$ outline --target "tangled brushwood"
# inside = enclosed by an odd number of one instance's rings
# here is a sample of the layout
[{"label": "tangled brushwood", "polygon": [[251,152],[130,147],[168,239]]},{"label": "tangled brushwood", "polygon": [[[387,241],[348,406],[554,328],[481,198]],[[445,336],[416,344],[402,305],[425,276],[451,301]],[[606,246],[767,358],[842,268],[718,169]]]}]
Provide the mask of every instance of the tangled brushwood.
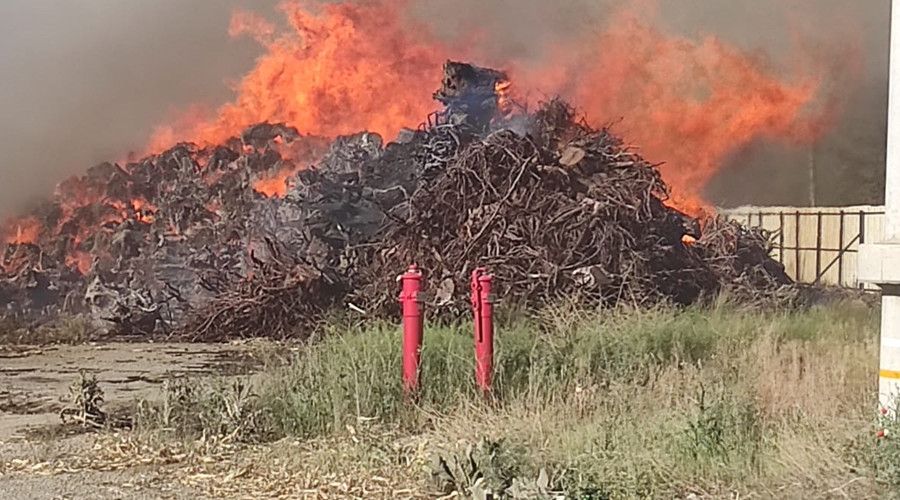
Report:
[{"label": "tangled brushwood", "polygon": [[576,297],[588,302],[648,304],[667,300],[685,305],[717,294],[726,288],[750,288],[752,296],[782,292],[781,287],[789,282],[782,269],[769,258],[769,242],[765,234],[714,218],[698,221],[666,205],[667,187],[656,169],[626,147],[607,130],[595,130],[575,121],[573,111],[558,99],[546,104],[531,117],[525,135],[504,127],[484,134],[450,125],[445,133],[453,133],[458,145],[432,179],[425,180],[411,196],[400,219],[389,224],[361,269],[375,272],[363,279],[362,298],[379,296],[378,311],[392,307],[388,269],[396,269],[399,262],[416,262],[430,273],[430,283],[441,283],[436,305],[458,313],[466,309],[467,276],[476,266],[485,265],[496,275],[501,296],[526,305],[538,305],[560,297]]},{"label": "tangled brushwood", "polygon": [[[710,299],[726,291],[744,300],[789,303],[799,295],[781,266],[770,257],[771,243],[766,233],[715,217],[695,219],[667,205],[669,190],[658,171],[607,129],[597,130],[578,120],[573,107],[555,98],[532,112],[516,109],[496,92],[506,85],[504,73],[448,61],[440,89],[434,95],[445,107],[416,130],[407,130],[386,146],[376,134],[364,133],[329,141],[301,135],[289,126],[261,124],[215,149],[184,145],[133,164],[101,166],[62,187],[76,185],[92,194],[80,207],[59,196],[23,220],[37,221],[42,228],[32,239],[18,225],[15,237],[7,236],[0,272],[0,302],[7,317],[24,320],[82,313],[105,330],[131,334],[165,334],[200,340],[261,336],[304,336],[329,309],[350,307],[371,317],[392,316],[396,312],[397,274],[414,262],[427,273],[429,315],[453,318],[468,310],[468,276],[475,267],[487,266],[496,277],[498,299],[509,305],[535,308],[563,297],[574,297],[587,304],[688,304]],[[259,185],[280,181],[275,195]]]}]

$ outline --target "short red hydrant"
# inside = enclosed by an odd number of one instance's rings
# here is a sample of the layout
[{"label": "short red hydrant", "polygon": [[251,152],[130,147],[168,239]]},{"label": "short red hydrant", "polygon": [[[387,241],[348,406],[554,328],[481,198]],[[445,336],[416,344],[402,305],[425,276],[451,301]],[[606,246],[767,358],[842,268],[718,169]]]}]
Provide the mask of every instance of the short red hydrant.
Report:
[{"label": "short red hydrant", "polygon": [[476,364],[475,370],[476,382],[483,393],[489,394],[491,390],[493,366],[493,315],[491,290],[493,277],[483,267],[473,270],[471,283],[472,291],[472,303],[474,315],[474,324]]},{"label": "short red hydrant", "polygon": [[402,379],[404,391],[409,394],[419,390],[419,372],[420,356],[423,339],[423,324],[420,295],[422,274],[414,264],[409,267],[408,271],[399,277],[402,283],[401,294],[399,298],[402,305],[403,323],[402,368]]}]

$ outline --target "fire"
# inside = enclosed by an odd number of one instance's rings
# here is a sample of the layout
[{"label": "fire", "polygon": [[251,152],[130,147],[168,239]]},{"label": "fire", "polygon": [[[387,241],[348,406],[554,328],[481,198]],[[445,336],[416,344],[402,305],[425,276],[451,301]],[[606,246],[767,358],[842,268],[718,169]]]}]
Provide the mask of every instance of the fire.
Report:
[{"label": "fire", "polygon": [[[68,195],[59,199],[60,216],[54,227],[45,228],[37,217],[30,216],[6,222],[0,229],[0,236],[5,244],[10,245],[40,244],[42,236],[58,236],[65,233],[71,236],[69,249],[65,255],[65,265],[86,275],[92,270],[92,256],[87,252],[78,249],[81,245],[95,235],[98,230],[108,224],[117,225],[126,220],[133,220],[147,224],[153,224],[157,207],[143,198],[136,198],[127,202],[119,200],[104,200],[98,195],[75,180],[71,180],[58,186],[58,195],[63,194]],[[84,215],[79,212],[86,209],[97,215],[92,223],[81,220]],[[17,269],[17,265],[3,265],[4,271],[8,272]]]},{"label": "fire", "polygon": [[699,195],[689,191],[681,190],[672,194],[666,204],[683,212],[684,213],[693,217],[702,219],[715,213],[713,208],[703,199]]},{"label": "fire", "polygon": [[281,135],[275,137],[270,145],[282,158],[283,166],[272,173],[264,174],[253,182],[253,190],[267,197],[284,197],[287,193],[289,179],[309,165],[314,164],[324,156],[324,148],[313,140],[305,139],[287,143]]},{"label": "fire", "polygon": [[240,11],[234,13],[230,28],[232,36],[250,35],[267,50],[258,60],[256,66],[238,85],[236,99],[217,110],[214,116],[205,116],[195,108],[173,125],[158,128],[150,144],[149,152],[159,152],[174,144],[173,140],[186,140],[202,144],[220,143],[249,126],[261,122],[286,123],[307,134],[330,137],[368,130],[393,139],[404,125],[417,124],[434,109],[431,98],[434,70],[451,54],[429,36],[427,28],[410,25],[401,14],[407,1],[376,0],[372,1],[319,4],[311,1],[286,1],[280,7],[291,29],[280,33],[273,24],[253,13]]},{"label": "fire", "polygon": [[495,91],[498,97],[498,108],[502,114],[506,115],[511,112],[512,101],[511,100],[511,92],[512,82],[508,81],[500,81],[495,84]]},{"label": "fire", "polygon": [[[596,127],[615,122],[614,130],[640,146],[642,156],[659,164],[665,181],[673,188],[670,204],[695,217],[709,210],[702,192],[730,154],[762,136],[799,143],[812,143],[822,135],[837,112],[824,94],[829,84],[822,66],[797,54],[795,68],[807,68],[788,78],[775,73],[765,60],[730,46],[716,37],[687,38],[662,31],[648,0],[636,0],[609,17],[608,27],[552,48],[544,60],[499,59],[471,45],[473,39],[490,48],[491,32],[480,32],[464,43],[443,41],[426,25],[410,20],[411,0],[348,0],[326,3],[310,0],[287,0],[279,7],[287,22],[278,25],[249,12],[235,11],[229,28],[232,36],[251,36],[265,51],[235,88],[236,98],[213,112],[193,105],[173,122],[157,129],[146,150],[157,154],[179,142],[194,142],[201,147],[221,144],[258,122],[282,123],[301,131],[302,141],[278,136],[267,145],[244,144],[245,152],[255,154],[254,148],[273,148],[282,160],[269,172],[256,173],[252,188],[266,197],[285,197],[290,177],[326,154],[328,138],[365,131],[374,132],[391,141],[405,127],[416,127],[433,109],[434,75],[447,58],[464,58],[504,69],[511,79],[496,84],[500,111],[508,114],[523,95],[560,95],[579,107],[588,123]],[[146,199],[120,193],[110,199],[103,186],[87,176],[62,182],[55,193],[59,214],[42,226],[37,217],[19,218],[0,226],[0,243],[11,244],[40,244],[43,237],[64,235],[68,240],[65,265],[86,274],[93,268],[91,255],[83,251],[98,231],[129,221],[154,225],[158,209]],[[202,178],[212,186],[224,172],[220,170]],[[221,215],[221,204],[207,204],[207,211]]]},{"label": "fire", "polygon": [[132,199],[131,202],[133,213],[133,218],[141,223],[152,224],[155,220],[155,213],[158,211],[157,207],[142,198]]},{"label": "fire", "polygon": [[256,180],[253,184],[253,189],[264,196],[270,197],[283,197],[287,194],[288,186],[288,179],[298,172],[300,168],[292,165],[292,166],[284,168],[269,176]]},{"label": "fire", "polygon": [[66,255],[65,264],[68,268],[79,271],[82,275],[86,275],[91,271],[93,264],[92,256],[86,252],[76,250]]},{"label": "fire", "polygon": [[641,153],[651,161],[664,162],[659,168],[675,196],[674,204],[693,214],[706,205],[702,190],[716,174],[729,154],[742,148],[758,137],[771,137],[799,143],[812,142],[819,139],[835,112],[824,99],[824,68],[784,80],[767,67],[767,61],[738,50],[712,35],[698,40],[666,34],[657,27],[652,10],[625,7],[614,16],[609,29],[579,42],[580,47],[559,47],[552,59],[559,67],[550,71],[522,71],[519,76],[532,86],[547,85],[547,74],[553,75],[550,87],[561,91],[585,112],[592,122],[622,119],[616,126],[622,134],[641,148]]},{"label": "fire", "polygon": [[[218,143],[257,122],[284,122],[307,134],[328,137],[368,130],[392,140],[401,128],[418,124],[434,107],[431,97],[434,71],[449,57],[464,57],[506,68],[524,95],[561,95],[579,107],[592,125],[599,126],[621,119],[615,130],[641,146],[641,153],[651,161],[662,162],[661,171],[674,192],[673,204],[694,215],[707,205],[702,191],[729,155],[758,137],[773,137],[807,143],[820,137],[835,111],[821,107],[825,71],[812,70],[784,80],[760,59],[711,36],[695,40],[662,31],[650,0],[631,2],[612,16],[605,31],[593,32],[556,48],[542,61],[501,59],[457,41],[452,50],[425,25],[409,20],[409,0],[360,0],[321,4],[310,0],[285,1],[280,8],[287,21],[287,30],[251,12],[235,11],[229,33],[254,38],[266,51],[236,88],[236,98],[211,114],[194,107],[173,124],[159,128],[150,143],[149,152],[158,152],[182,140],[204,145]],[[268,196],[281,196],[285,190],[283,173],[257,181],[257,190]],[[502,108],[510,102],[510,81],[497,86]],[[490,47],[490,33],[479,33],[477,40]],[[798,56],[796,67],[817,67]]]},{"label": "fire", "polygon": [[41,223],[34,217],[28,217],[13,221],[7,224],[7,230],[2,232],[8,235],[4,239],[7,244],[33,244],[37,242],[41,233]]},{"label": "fire", "polygon": [[106,200],[104,204],[115,209],[119,213],[116,215],[110,215],[105,218],[103,222],[114,224],[120,223],[126,220],[133,220],[151,225],[155,219],[155,214],[158,210],[157,207],[143,198],[136,198],[127,202],[119,200]]}]

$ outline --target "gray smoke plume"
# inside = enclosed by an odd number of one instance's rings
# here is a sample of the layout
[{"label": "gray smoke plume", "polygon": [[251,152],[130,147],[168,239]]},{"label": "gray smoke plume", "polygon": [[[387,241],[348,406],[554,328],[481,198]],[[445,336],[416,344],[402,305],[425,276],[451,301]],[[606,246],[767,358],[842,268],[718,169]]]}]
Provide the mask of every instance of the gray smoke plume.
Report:
[{"label": "gray smoke plume", "polygon": [[0,215],[7,215],[35,197],[48,193],[57,182],[98,162],[123,158],[130,148],[141,148],[155,125],[164,121],[172,113],[193,103],[219,104],[232,94],[224,81],[237,78],[251,67],[258,49],[251,41],[230,39],[227,32],[232,7],[242,1],[188,2],[181,0],[154,0],[150,2],[107,0],[60,1],[48,0],[4,0],[0,5],[0,111]]},{"label": "gray smoke plume", "polygon": [[[717,34],[744,49],[759,52],[788,71],[792,62],[783,48],[799,40],[807,50],[829,63],[832,69],[828,91],[835,98],[840,113],[834,126],[818,143],[805,148],[789,147],[782,143],[760,140],[736,154],[706,191],[709,197],[723,205],[755,204],[760,205],[838,205],[883,203],[883,194],[887,109],[888,52],[890,29],[890,0],[766,0],[731,2],[707,2],[703,0],[677,0],[685,8],[668,10],[667,18],[689,34],[700,29]],[[851,46],[859,51],[846,51]]]},{"label": "gray smoke plume", "polygon": [[[58,181],[101,161],[121,159],[131,150],[142,148],[154,126],[164,122],[175,112],[197,102],[214,108],[232,96],[229,83],[251,68],[260,48],[248,39],[231,40],[227,31],[232,8],[252,9],[270,17],[278,0],[226,0],[212,1],[156,0],[149,2],[106,0],[5,0],[0,3],[0,110],[0,216],[8,215],[39,196],[46,195]],[[745,49],[765,55],[774,65],[789,66],[782,50],[798,38],[826,55],[840,48],[842,39],[859,37],[865,57],[861,79],[839,79],[834,94],[842,97],[844,113],[833,132],[811,152],[761,142],[736,155],[709,191],[714,200],[726,203],[803,203],[807,165],[811,156],[820,172],[821,198],[839,201],[876,201],[883,166],[889,0],[737,0],[726,2],[699,0],[662,0],[660,13],[666,29],[691,37],[714,34]],[[575,0],[548,2],[543,0],[421,0],[412,4],[412,15],[429,23],[436,31],[450,38],[474,27],[490,36],[485,40],[496,59],[541,60],[547,46],[603,27],[616,0]],[[762,172],[773,186],[748,185],[747,179],[759,179]],[[843,180],[848,174],[863,180],[848,191]]]},{"label": "gray smoke plume", "polygon": [[[798,46],[805,50],[806,59],[821,63],[830,69],[824,91],[839,111],[837,122],[817,144],[802,149],[771,139],[757,141],[735,154],[707,189],[707,198],[723,206],[746,204],[783,204],[804,205],[810,203],[809,170],[814,169],[816,205],[882,203],[885,147],[890,0],[739,0],[721,1],[699,0],[643,0],[646,7],[659,6],[658,18],[666,31],[696,40],[711,35],[753,54],[787,77],[794,74]],[[548,47],[555,43],[576,40],[588,30],[602,30],[609,19],[609,13],[624,2],[612,0],[573,0],[554,2],[539,0],[455,0],[424,0],[418,4],[420,16],[441,20],[436,29],[448,37],[480,28],[490,30],[491,52],[500,60],[509,56],[546,65]]]}]

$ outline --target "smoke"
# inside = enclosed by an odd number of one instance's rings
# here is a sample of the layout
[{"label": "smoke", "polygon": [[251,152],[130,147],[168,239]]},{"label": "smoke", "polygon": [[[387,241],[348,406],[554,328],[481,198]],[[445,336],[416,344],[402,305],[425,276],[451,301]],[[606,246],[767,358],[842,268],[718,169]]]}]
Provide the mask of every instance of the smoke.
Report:
[{"label": "smoke", "polygon": [[[251,40],[229,38],[228,30],[232,9],[241,8],[271,14],[277,0],[223,0],[215,2],[86,0],[81,2],[56,2],[49,0],[6,0],[0,3],[0,74],[5,75],[0,91],[0,152],[0,214],[6,215],[51,190],[56,182],[101,161],[121,159],[131,150],[141,150],[155,127],[193,104],[214,108],[232,97],[232,84],[251,68],[261,49]],[[889,0],[746,0],[723,2],[700,0],[638,0],[646,8],[657,8],[661,28],[696,40],[711,34],[757,55],[785,75],[796,73],[795,49],[800,48],[838,69],[850,61],[863,65],[858,72],[833,71],[828,95],[837,99],[842,112],[834,129],[813,151],[814,163],[820,168],[821,197],[857,201],[878,192],[879,172],[883,169]],[[541,0],[421,0],[413,3],[410,16],[427,22],[440,37],[461,44],[477,44],[492,65],[511,59],[538,67],[554,55],[552,48],[566,46],[586,33],[600,31],[613,20],[609,14],[618,1],[575,0],[548,2]],[[757,141],[733,156],[708,190],[712,200],[724,203],[799,203],[805,200],[809,152],[767,140]],[[846,61],[847,47],[858,47],[865,58]],[[848,174],[865,182],[839,182]],[[751,182],[763,176],[768,183]]]},{"label": "smoke", "polygon": [[252,42],[230,40],[227,30],[231,9],[244,1],[188,2],[180,0],[155,0],[151,2],[123,2],[115,0],[88,0],[70,3],[50,0],[5,0],[0,3],[0,74],[4,75],[0,91],[0,181],[0,214],[8,215],[39,196],[45,195],[65,176],[81,172],[95,163],[123,158],[130,149],[141,147],[156,124],[192,103],[216,105],[232,95],[225,80],[237,78],[252,66],[258,49]]},{"label": "smoke", "polygon": [[[833,100],[839,112],[830,131],[814,144],[800,148],[769,140],[759,140],[735,154],[708,187],[708,197],[724,205],[754,204],[831,205],[883,203],[887,107],[888,53],[890,21],[890,0],[858,2],[847,0],[760,0],[752,2],[707,2],[700,0],[680,0],[685,9],[671,9],[667,19],[689,33],[705,26],[743,48],[761,53],[784,71],[789,71],[795,62],[783,48],[797,44],[816,61],[822,61],[829,66],[826,95]],[[810,189],[810,167],[814,168],[815,190]]]},{"label": "smoke", "polygon": [[[831,204],[878,203],[882,201],[886,122],[890,0],[736,0],[722,3],[705,0],[635,0],[633,10],[646,12],[661,30],[699,42],[713,36],[750,54],[777,75],[787,79],[807,73],[824,75],[818,106],[830,108],[828,132],[813,144],[800,147],[775,137],[760,137],[731,155],[706,187],[705,198],[722,206],[745,204]],[[419,7],[424,16],[442,20],[437,29],[445,36],[473,36],[478,39],[483,30],[490,30],[488,52],[501,61],[513,58],[544,69],[548,60],[561,56],[552,47],[575,48],[586,32],[600,32],[612,29],[618,20],[612,15],[624,2],[587,0],[548,2],[537,0],[456,1],[424,0]],[[810,164],[815,170],[815,200],[810,200]],[[650,158],[661,163],[674,158]],[[632,120],[641,120],[641,116],[625,116]],[[577,54],[578,58],[593,57],[589,54]],[[610,122],[621,117],[609,115]]]}]

